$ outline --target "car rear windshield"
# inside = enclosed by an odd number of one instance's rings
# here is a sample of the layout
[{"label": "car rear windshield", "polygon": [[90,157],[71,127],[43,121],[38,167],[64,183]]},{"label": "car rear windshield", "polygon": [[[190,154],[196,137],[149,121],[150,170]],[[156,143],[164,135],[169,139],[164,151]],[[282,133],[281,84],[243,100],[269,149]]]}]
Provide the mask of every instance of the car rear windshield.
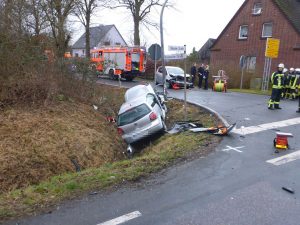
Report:
[{"label": "car rear windshield", "polygon": [[137,106],[123,113],[118,116],[118,126],[123,126],[134,122],[140,119],[146,115],[149,114],[150,110],[148,106],[146,104],[142,104],[142,105]]}]

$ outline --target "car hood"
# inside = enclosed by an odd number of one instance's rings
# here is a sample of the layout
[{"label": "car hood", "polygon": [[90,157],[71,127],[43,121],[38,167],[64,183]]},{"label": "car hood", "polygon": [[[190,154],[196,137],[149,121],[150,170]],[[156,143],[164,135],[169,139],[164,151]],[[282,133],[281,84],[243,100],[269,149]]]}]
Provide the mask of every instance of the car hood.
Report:
[{"label": "car hood", "polygon": [[[184,77],[184,74],[178,74],[170,73],[170,76],[179,77]],[[190,75],[188,74],[186,74],[186,77],[190,77]]]}]

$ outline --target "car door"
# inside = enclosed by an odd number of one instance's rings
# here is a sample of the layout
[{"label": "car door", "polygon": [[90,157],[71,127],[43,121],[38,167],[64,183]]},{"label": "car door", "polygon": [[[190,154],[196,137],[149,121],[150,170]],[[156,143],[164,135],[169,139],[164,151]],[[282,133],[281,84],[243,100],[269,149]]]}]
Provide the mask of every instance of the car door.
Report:
[{"label": "car door", "polygon": [[147,102],[151,107],[155,113],[156,113],[158,117],[161,117],[164,121],[165,116],[165,112],[163,108],[159,102],[159,101],[156,96],[152,94],[148,94],[147,97]]}]

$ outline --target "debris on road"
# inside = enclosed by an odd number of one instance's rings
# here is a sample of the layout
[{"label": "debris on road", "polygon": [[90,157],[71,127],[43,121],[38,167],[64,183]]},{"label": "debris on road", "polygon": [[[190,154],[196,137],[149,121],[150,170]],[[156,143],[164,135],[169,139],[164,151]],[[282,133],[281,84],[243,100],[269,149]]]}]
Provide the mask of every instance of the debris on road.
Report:
[{"label": "debris on road", "polygon": [[201,132],[205,132],[210,133],[214,135],[219,135],[221,136],[226,135],[234,128],[236,124],[235,123],[229,126],[222,126],[212,127],[206,128],[202,126],[204,125],[197,123],[192,122],[194,121],[184,121],[182,122],[176,122],[171,130],[167,131],[167,133],[172,134],[174,134],[185,131],[191,131],[195,133]]},{"label": "debris on road", "polygon": [[282,189],[292,194],[294,194],[294,190],[290,188],[286,187],[282,187]]}]

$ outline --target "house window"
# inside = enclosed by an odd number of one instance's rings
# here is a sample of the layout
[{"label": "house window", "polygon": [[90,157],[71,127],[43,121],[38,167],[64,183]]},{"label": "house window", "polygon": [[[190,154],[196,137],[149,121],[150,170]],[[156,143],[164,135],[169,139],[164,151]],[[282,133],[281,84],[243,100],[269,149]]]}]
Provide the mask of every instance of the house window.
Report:
[{"label": "house window", "polygon": [[114,43],[118,46],[120,46],[122,44],[119,42]]},{"label": "house window", "polygon": [[106,46],[109,46],[111,44],[109,43],[111,42],[108,41],[104,42],[105,47]]},{"label": "house window", "polygon": [[255,3],[253,8],[252,11],[252,15],[260,15],[262,12],[262,3]]},{"label": "house window", "polygon": [[262,37],[264,38],[268,37],[272,37],[272,23],[264,23],[263,26],[262,33]]},{"label": "house window", "polygon": [[240,25],[239,35],[239,39],[247,39],[248,37],[248,25],[242,25],[241,27]]}]

